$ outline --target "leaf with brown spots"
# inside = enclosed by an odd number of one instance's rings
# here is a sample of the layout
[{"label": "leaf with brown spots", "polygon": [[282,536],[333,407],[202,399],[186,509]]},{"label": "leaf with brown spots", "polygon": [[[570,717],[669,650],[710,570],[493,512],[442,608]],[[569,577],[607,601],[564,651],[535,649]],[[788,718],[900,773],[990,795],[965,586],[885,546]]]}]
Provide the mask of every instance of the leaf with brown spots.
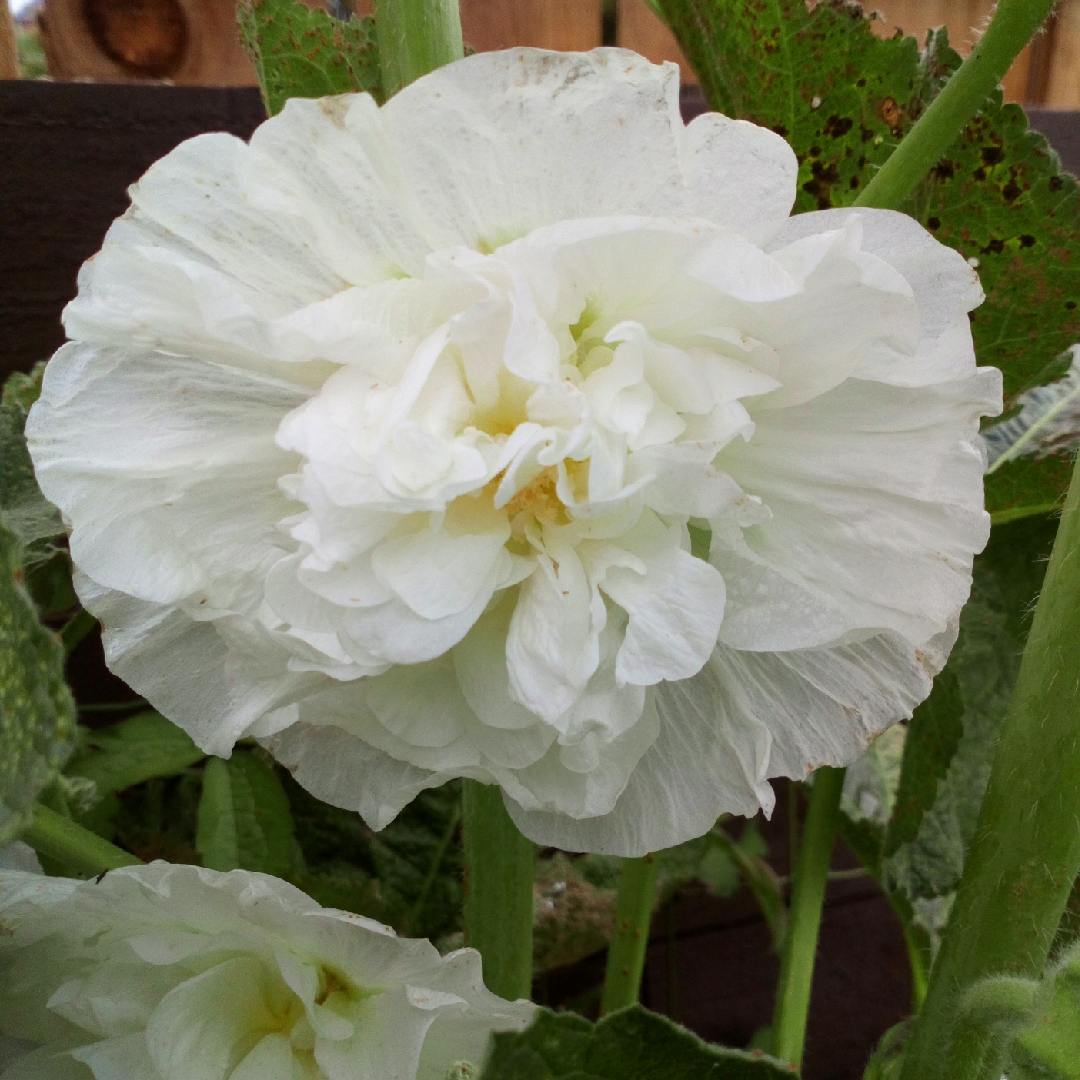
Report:
[{"label": "leaf with brown spots", "polygon": [[237,10],[242,40],[256,69],[268,114],[278,114],[289,97],[316,98],[366,90],[381,102],[380,70],[372,18],[338,20],[320,10],[314,10],[292,0],[243,0]]},{"label": "leaf with brown spots", "polygon": [[[1004,376],[1006,416],[1021,393],[1060,378],[1063,372],[1055,360],[1080,339],[1080,311],[1076,308],[1080,286],[1080,196],[1075,178],[1061,172],[1060,162],[1041,134],[1030,131],[1021,107],[1005,103],[997,90],[905,207],[943,242],[976,264],[987,299],[970,317],[978,362],[1000,368]],[[999,522],[1045,511],[1064,496],[1071,470],[1068,455],[1052,454],[1041,458],[1023,457],[1004,465],[987,477],[987,507]],[[942,31],[932,35],[924,62],[929,97],[960,62]]]},{"label": "leaf with brown spots", "polygon": [[822,0],[811,13],[802,0],[661,0],[664,12],[700,80],[708,105],[728,115],[757,122],[783,135],[793,147],[800,163],[796,212],[849,205],[922,111],[918,42],[898,35],[886,41],[875,37],[860,7],[837,0]]}]

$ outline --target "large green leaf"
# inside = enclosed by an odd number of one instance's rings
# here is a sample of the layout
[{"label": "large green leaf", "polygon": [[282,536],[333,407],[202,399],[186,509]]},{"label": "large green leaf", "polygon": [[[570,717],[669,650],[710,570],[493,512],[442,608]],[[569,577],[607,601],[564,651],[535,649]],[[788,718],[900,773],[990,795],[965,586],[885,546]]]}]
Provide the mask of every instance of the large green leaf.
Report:
[{"label": "large green leaf", "polygon": [[237,8],[241,37],[257,72],[268,114],[278,114],[289,97],[318,98],[366,90],[381,101],[380,75],[373,19],[369,18],[340,21],[321,11],[291,0],[246,0]]},{"label": "large green leaf", "polygon": [[34,799],[56,777],[75,744],[76,715],[74,702],[63,678],[64,652],[56,637],[40,624],[34,603],[23,586],[22,551],[18,538],[0,524],[0,844],[14,836],[26,823]]},{"label": "large green leaf", "polygon": [[1028,627],[1030,608],[1039,591],[1056,528],[1053,517],[1020,520],[996,529],[985,552],[976,558],[972,598],[961,614],[959,637],[944,671],[936,680],[931,696],[916,712],[907,737],[897,800],[885,843],[884,877],[888,888],[898,888],[911,899],[940,896],[954,888],[962,870],[996,749],[997,732],[1009,706]]},{"label": "large green leaf", "polygon": [[147,712],[136,715],[105,728],[86,732],[79,748],[68,763],[65,771],[68,775],[84,777],[93,781],[99,794],[104,795],[120,791],[155,777],[173,776],[206,757],[183,730],[156,712]]},{"label": "large green leaf", "polygon": [[575,1014],[540,1011],[531,1026],[523,1033],[498,1033],[493,1036],[488,1058],[481,1074],[482,1080],[764,1080],[793,1077],[791,1067],[759,1052],[747,1052],[710,1045],[666,1018],[636,1006],[614,1013],[595,1024]]},{"label": "large green leaf", "polygon": [[210,758],[204,771],[196,843],[204,865],[212,869],[224,871],[240,868],[286,877],[295,866],[296,854],[293,822],[288,800],[273,766],[255,752],[239,750],[230,759]]},{"label": "large green leaf", "polygon": [[[770,127],[789,140],[800,163],[796,211],[849,205],[960,63],[943,30],[932,34],[921,60],[914,38],[877,39],[856,7],[834,0],[818,3],[811,12],[803,0],[661,0],[661,5],[698,76],[711,108]],[[978,361],[1004,371],[1007,410],[1019,395],[1065,374],[1054,359],[1080,339],[1080,235],[1077,225],[1080,202],[1075,179],[1061,172],[1059,161],[1042,136],[1029,130],[1024,112],[995,93],[904,207],[940,239],[977,265],[987,300],[971,317]],[[987,479],[988,507],[1000,521],[1046,510],[1059,500],[1068,484],[1067,463],[1058,453],[1040,459],[1024,458],[1004,464]]]}]

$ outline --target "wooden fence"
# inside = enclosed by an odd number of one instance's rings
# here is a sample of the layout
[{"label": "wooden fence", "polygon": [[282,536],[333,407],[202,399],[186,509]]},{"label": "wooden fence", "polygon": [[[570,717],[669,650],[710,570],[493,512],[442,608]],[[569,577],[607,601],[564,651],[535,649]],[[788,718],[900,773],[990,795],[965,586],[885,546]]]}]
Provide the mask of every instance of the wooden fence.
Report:
[{"label": "wooden fence", "polygon": [[[233,23],[233,0],[45,0],[38,20],[51,76],[55,78],[117,82],[165,79],[180,85],[254,86],[255,75],[238,42]],[[604,0],[460,0],[465,41],[479,51],[525,45],[564,50],[585,50],[607,42],[631,48],[655,61],[674,60],[681,64],[684,81],[694,81],[671,33],[643,0],[614,0],[605,21]],[[1058,108],[1080,108],[1080,0],[1064,0],[1045,31],[1021,55],[1004,81],[1006,99]],[[868,0],[875,13],[874,32],[889,36],[900,28],[922,40],[930,27],[947,25],[952,43],[966,54],[988,17],[994,0]],[[11,25],[0,20],[0,78],[17,78]],[[358,11],[370,10],[370,0],[356,0]]]}]

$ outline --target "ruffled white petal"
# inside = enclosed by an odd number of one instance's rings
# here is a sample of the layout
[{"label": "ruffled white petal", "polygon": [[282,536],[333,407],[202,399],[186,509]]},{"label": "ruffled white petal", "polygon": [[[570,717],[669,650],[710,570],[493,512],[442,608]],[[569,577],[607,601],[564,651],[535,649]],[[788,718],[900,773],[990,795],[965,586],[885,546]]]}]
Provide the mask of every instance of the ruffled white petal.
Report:
[{"label": "ruffled white petal", "polygon": [[842,765],[856,758],[877,733],[907,716],[929,692],[931,679],[945,659],[939,642],[922,652],[892,634],[829,649],[750,654],[719,646],[703,670],[693,678],[663,685],[656,691],[661,724],[657,741],[643,756],[611,814],[578,820],[563,814],[524,810],[509,797],[506,806],[521,831],[538,843],[568,849],[636,857],[705,833],[722,812],[751,815],[761,807],[770,813],[775,798],[766,779],[780,775],[801,779],[821,765]]}]

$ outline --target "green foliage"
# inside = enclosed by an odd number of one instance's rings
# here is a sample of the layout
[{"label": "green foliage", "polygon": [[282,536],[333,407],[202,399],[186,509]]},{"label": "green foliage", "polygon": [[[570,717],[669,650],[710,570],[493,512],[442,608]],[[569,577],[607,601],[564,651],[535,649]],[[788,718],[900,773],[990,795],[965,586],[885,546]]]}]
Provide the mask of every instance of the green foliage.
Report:
[{"label": "green foliage", "polygon": [[1080,949],[1073,947],[1048,967],[1040,980],[1004,975],[988,977],[971,986],[961,998],[950,1036],[949,1057],[956,1062],[982,1059],[986,1069],[1014,1080],[1074,1080],[1080,1073]]},{"label": "green foliage", "polygon": [[237,750],[228,761],[214,757],[209,758],[203,773],[202,793],[199,805],[196,844],[204,866],[222,871],[240,868],[287,878],[294,865],[296,853],[293,822],[289,804],[274,767],[257,752]]},{"label": "green foliage", "polygon": [[542,972],[573,963],[607,947],[614,921],[617,875],[613,880],[606,874],[600,887],[586,879],[582,872],[591,856],[575,860],[560,851],[548,859],[537,859],[536,871],[533,946],[533,971]]},{"label": "green foliage", "polygon": [[14,534],[21,546],[22,567],[28,592],[43,613],[66,610],[77,603],[71,584],[71,566],[63,541],[65,530],[58,510],[44,498],[38,487],[23,431],[27,414],[39,394],[45,365],[39,362],[30,375],[15,373],[5,382],[0,408],[0,523]]},{"label": "green foliage", "polygon": [[355,813],[320,802],[298,785],[287,773],[280,776],[288,797],[306,869],[290,879],[320,903],[363,914],[393,926],[400,934],[443,940],[461,929],[463,858],[460,833],[460,782],[423,792],[388,826],[377,834]]},{"label": "green foliage", "polygon": [[1051,517],[1025,519],[996,529],[985,552],[975,560],[973,596],[961,614],[959,637],[944,671],[937,679],[930,697],[916,712],[905,744],[904,763],[896,805],[883,847],[886,885],[912,898],[940,896],[952,890],[960,877],[997,747],[997,735],[1009,706],[1028,629],[1028,612],[1039,590],[1057,525]]},{"label": "green foliage", "polygon": [[[812,12],[801,0],[662,0],[662,7],[699,78],[711,108],[760,123],[785,136],[800,162],[796,212],[850,204],[928,105],[959,62],[943,30],[934,32],[921,59],[914,38],[877,39],[858,8],[838,0],[816,4]],[[1010,410],[1019,395],[1065,374],[1053,361],[1080,338],[1078,199],[1076,180],[1061,171],[1059,161],[1042,136],[1030,130],[1019,106],[1004,105],[999,90],[991,97],[904,207],[937,237],[977,265],[987,300],[971,317],[979,363],[998,367],[1004,372],[1006,407]],[[987,478],[987,504],[998,522],[1045,511],[1060,501],[1069,481],[1068,463],[1059,453],[1036,460],[1027,457],[1003,465]]]},{"label": "green foliage", "polygon": [[26,825],[33,800],[58,774],[74,745],[76,717],[74,702],[63,678],[64,652],[56,637],[40,624],[35,606],[23,584],[22,547],[16,535],[0,524],[0,843],[7,841]]},{"label": "green foliage", "polygon": [[67,775],[84,777],[93,781],[100,795],[115,793],[153,778],[176,775],[205,757],[205,753],[196,746],[186,732],[156,712],[144,712],[98,730],[84,729],[79,748],[68,763],[65,771]]},{"label": "green foliage", "polygon": [[238,8],[238,17],[243,43],[255,67],[268,114],[278,114],[289,97],[316,98],[366,90],[381,102],[380,73],[373,21],[370,17],[343,22],[317,9],[309,8],[295,0],[245,0]]},{"label": "green foliage", "polygon": [[635,1005],[611,1014],[594,1025],[578,1015],[540,1010],[534,1023],[523,1033],[496,1033],[492,1038],[488,1059],[481,1073],[482,1080],[672,1080],[764,1080],[794,1075],[789,1066],[759,1052],[747,1052],[710,1045],[666,1018]]}]

